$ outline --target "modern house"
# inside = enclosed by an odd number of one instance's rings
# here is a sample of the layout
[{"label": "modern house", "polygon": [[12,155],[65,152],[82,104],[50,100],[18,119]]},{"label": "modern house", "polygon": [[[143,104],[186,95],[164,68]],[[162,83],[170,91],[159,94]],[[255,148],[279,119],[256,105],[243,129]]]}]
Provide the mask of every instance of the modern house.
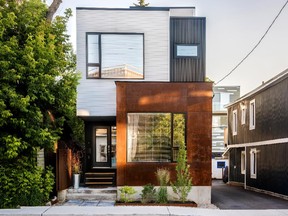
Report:
[{"label": "modern house", "polygon": [[271,194],[277,196],[288,198],[288,174],[287,176],[288,167],[288,98],[287,94],[288,90],[288,70],[286,70],[270,80],[264,83],[259,87],[232,103],[228,105],[228,116],[229,124],[228,129],[229,133],[228,138],[228,149],[226,153],[229,155],[229,182],[244,185],[245,188]]},{"label": "modern house", "polygon": [[212,83],[205,82],[205,64],[206,30],[205,17],[195,17],[195,7],[174,8],[142,7],[132,7],[130,8],[77,8],[77,69],[83,73],[77,91],[77,115],[85,121],[86,157],[83,171],[85,175],[84,181],[87,186],[91,185],[140,186],[150,183],[157,185],[155,174],[158,168],[167,168],[171,170],[173,180],[175,178],[175,168],[179,143],[185,143],[187,147],[187,155],[193,180],[192,199],[198,203],[209,203],[211,199],[211,136],[212,114]]},{"label": "modern house", "polygon": [[240,86],[214,86],[213,89],[214,96],[212,102],[212,179],[222,179],[223,171],[226,166],[228,166],[228,158],[223,158],[222,155],[225,152],[227,143],[225,139],[226,138],[228,123],[227,108],[226,110],[225,105],[233,102],[240,97]]}]

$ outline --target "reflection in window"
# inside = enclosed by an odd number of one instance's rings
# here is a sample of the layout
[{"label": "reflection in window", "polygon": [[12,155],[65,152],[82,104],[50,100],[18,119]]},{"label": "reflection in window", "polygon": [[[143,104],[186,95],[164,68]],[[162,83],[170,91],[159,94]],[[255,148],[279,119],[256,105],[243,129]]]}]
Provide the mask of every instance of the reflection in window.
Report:
[{"label": "reflection in window", "polygon": [[128,162],[167,162],[174,161],[177,157],[178,148],[181,143],[185,143],[185,114],[157,113],[128,113],[128,139],[127,146]]},{"label": "reflection in window", "polygon": [[144,50],[143,45],[144,38],[143,34],[103,34],[87,34],[87,56],[87,71],[88,69],[87,78],[118,78],[143,79],[143,61],[144,57],[143,50]]}]

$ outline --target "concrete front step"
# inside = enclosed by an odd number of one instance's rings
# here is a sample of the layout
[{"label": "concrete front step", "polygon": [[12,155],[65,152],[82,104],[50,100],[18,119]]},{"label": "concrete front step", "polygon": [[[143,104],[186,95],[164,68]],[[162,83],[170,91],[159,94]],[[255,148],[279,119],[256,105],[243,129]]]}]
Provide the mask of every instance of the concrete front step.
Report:
[{"label": "concrete front step", "polygon": [[113,187],[109,187],[111,188],[85,188],[73,189],[71,188],[67,190],[66,199],[67,200],[77,200],[75,199],[84,200],[116,200],[117,193],[117,189]]}]

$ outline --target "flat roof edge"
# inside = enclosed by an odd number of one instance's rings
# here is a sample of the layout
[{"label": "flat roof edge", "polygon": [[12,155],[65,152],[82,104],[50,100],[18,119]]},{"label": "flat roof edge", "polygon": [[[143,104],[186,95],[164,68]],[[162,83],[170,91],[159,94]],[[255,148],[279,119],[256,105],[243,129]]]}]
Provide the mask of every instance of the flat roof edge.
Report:
[{"label": "flat roof edge", "polygon": [[76,7],[76,10],[128,10],[133,11],[133,10],[150,11],[169,11],[171,9],[195,9],[195,7],[138,7],[130,6],[130,8],[110,8],[86,7]]}]

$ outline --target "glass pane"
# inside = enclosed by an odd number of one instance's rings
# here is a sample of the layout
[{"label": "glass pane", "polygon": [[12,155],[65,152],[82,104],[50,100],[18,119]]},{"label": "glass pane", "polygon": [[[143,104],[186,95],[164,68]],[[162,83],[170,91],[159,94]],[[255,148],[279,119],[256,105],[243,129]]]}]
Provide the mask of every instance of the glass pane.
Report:
[{"label": "glass pane", "polygon": [[111,129],[111,163],[112,167],[116,167],[116,128],[114,125]]},{"label": "glass pane", "polygon": [[173,146],[176,147],[180,146],[180,144],[185,145],[185,115],[183,114],[174,114],[173,117]]},{"label": "glass pane", "polygon": [[128,116],[128,162],[171,162],[171,114],[159,113],[129,113]]},{"label": "glass pane", "polygon": [[89,66],[88,69],[88,73],[87,74],[88,78],[99,78],[99,67],[96,66],[94,67]]},{"label": "glass pane", "polygon": [[88,56],[88,63],[99,63],[99,35],[95,34],[92,34],[87,36]]},{"label": "glass pane", "polygon": [[107,162],[107,129],[96,129],[96,153],[95,151],[96,157],[96,162]]},{"label": "glass pane", "polygon": [[101,67],[102,65],[101,76],[103,78],[143,78],[143,35],[139,35],[135,34],[131,35],[121,34],[101,34],[101,50],[102,54],[101,59]]}]

